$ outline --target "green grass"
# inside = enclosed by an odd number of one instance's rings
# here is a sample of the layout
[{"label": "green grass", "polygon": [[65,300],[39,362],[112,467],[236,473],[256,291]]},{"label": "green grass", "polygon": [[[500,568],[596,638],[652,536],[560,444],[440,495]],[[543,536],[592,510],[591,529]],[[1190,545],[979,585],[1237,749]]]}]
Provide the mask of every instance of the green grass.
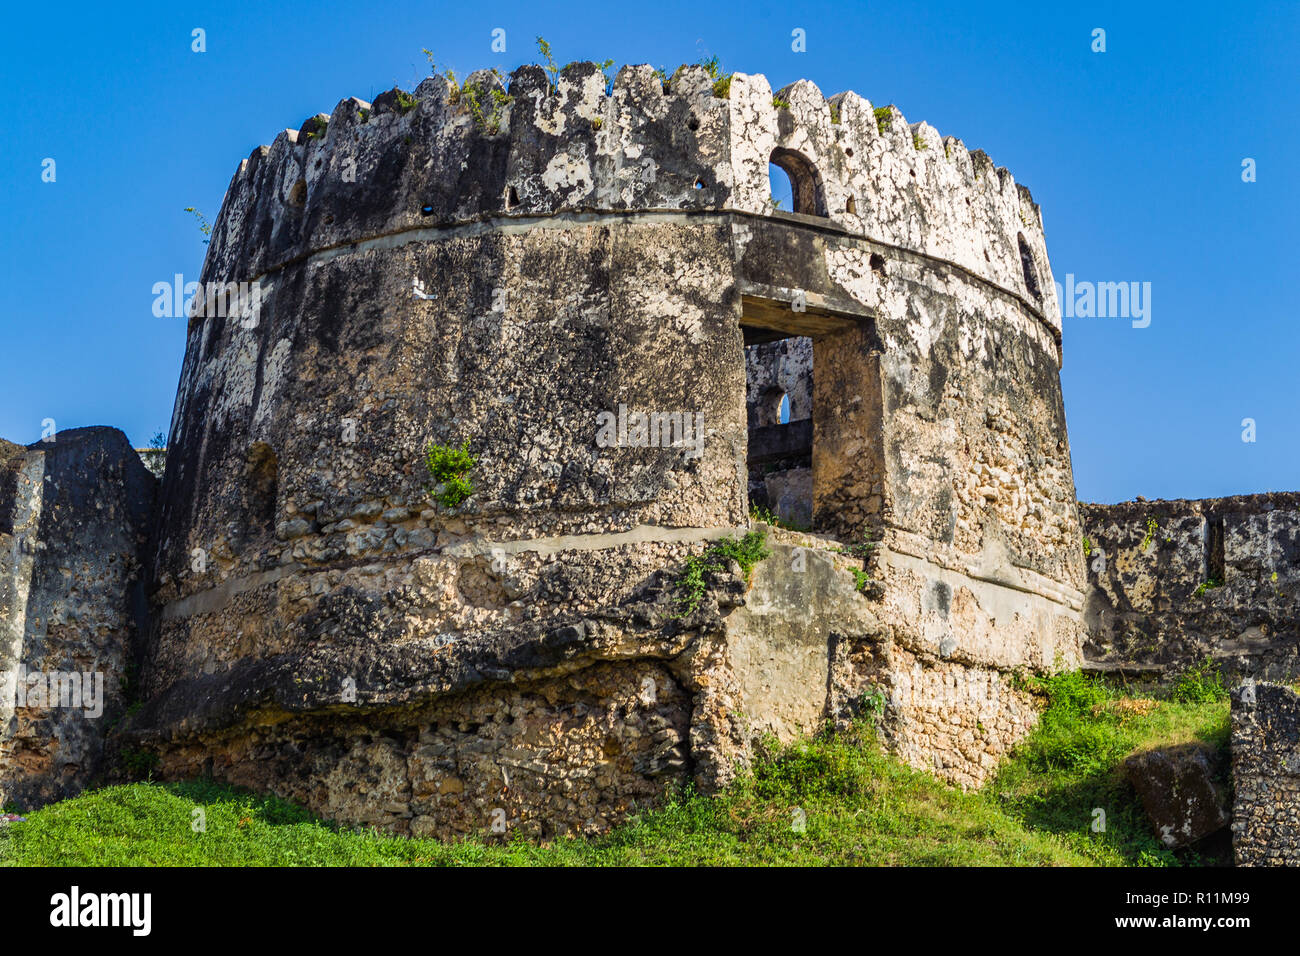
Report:
[{"label": "green grass", "polygon": [[[1049,702],[1034,733],[1021,745],[984,790],[1022,824],[1035,831],[1055,834],[1074,850],[1099,864],[1116,866],[1171,865],[1206,863],[1192,851],[1171,852],[1156,838],[1136,796],[1123,777],[1122,761],[1135,751],[1198,741],[1216,748],[1226,747],[1229,735],[1229,711],[1226,697],[1204,690],[1218,681],[1217,672],[1211,677],[1198,667],[1189,670],[1160,701],[1078,672],[1028,682],[1046,695]],[[1091,832],[1097,808],[1105,812],[1105,832]]]},{"label": "green grass", "polygon": [[[821,740],[785,749],[716,799],[683,792],[601,838],[565,838],[550,844],[451,842],[383,836],[334,827],[285,802],[202,781],[173,784],[139,783],[101,789],[31,813],[25,822],[0,829],[0,857],[15,865],[560,865],[1077,865],[1087,861],[1052,835],[1031,833],[981,795],[960,793],[881,754],[871,739]],[[206,833],[190,830],[195,807],[206,812]],[[796,808],[806,817],[805,831],[796,830]]]},{"label": "green grass", "polygon": [[[488,837],[448,842],[387,836],[331,825],[288,803],[202,780],[171,784],[137,783],[99,790],[32,812],[26,822],[0,828],[0,861],[15,865],[314,865],[400,866],[421,865],[882,865],[915,866],[1172,865],[1209,862],[1184,851],[1180,856],[1159,845],[1118,768],[1124,757],[1142,747],[1200,740],[1222,746],[1227,736],[1227,704],[1220,699],[1195,703],[1129,697],[1124,690],[1075,673],[1030,683],[1050,701],[1038,728],[982,791],[961,793],[883,753],[867,723],[840,737],[827,736],[776,750],[715,798],[682,791],[600,838],[563,838],[544,845]],[[1106,810],[1106,831],[1092,833],[1093,808]],[[206,813],[206,832],[191,830],[196,807]]]}]

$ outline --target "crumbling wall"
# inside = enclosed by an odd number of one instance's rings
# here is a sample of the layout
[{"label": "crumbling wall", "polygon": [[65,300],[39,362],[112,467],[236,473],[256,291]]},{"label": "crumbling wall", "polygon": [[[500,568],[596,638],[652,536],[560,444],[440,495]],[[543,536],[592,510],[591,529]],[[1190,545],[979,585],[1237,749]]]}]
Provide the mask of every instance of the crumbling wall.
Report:
[{"label": "crumbling wall", "polygon": [[108,427],[66,430],[27,447],[0,442],[0,682],[0,804],[12,801],[27,809],[77,794],[103,771],[104,740],[109,727],[123,716],[126,695],[134,678],[146,614],[143,580],[144,557],[156,483],[120,431]]},{"label": "crumbling wall", "polygon": [[1290,687],[1248,680],[1232,694],[1232,726],[1231,749],[1234,798],[1232,824],[1234,859],[1238,866],[1267,865],[1300,866],[1300,696]]},{"label": "crumbling wall", "polygon": [[1229,674],[1289,682],[1300,673],[1300,493],[1270,493],[1216,499],[1126,502],[1114,505],[1080,504],[1089,578],[1086,654],[1095,667],[1143,670],[1167,676],[1206,658],[1214,658]]}]

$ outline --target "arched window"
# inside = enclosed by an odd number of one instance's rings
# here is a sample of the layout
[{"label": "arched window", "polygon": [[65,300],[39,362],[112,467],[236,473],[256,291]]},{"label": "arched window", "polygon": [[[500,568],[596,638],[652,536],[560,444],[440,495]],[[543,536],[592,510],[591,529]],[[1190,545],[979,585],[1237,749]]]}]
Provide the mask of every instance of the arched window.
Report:
[{"label": "arched window", "polygon": [[781,178],[772,167],[784,173],[788,181],[790,201],[788,205],[782,202],[780,208],[803,214],[824,217],[828,215],[821,178],[812,163],[799,153],[789,149],[779,148],[771,153],[769,168],[769,178],[772,184],[773,199],[780,199]]}]

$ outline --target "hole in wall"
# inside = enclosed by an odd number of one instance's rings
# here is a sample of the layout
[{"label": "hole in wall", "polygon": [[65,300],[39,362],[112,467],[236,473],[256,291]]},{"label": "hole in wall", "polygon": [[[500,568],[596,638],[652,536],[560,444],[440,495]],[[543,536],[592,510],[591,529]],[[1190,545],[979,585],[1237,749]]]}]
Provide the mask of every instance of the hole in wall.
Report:
[{"label": "hole in wall", "polygon": [[853,149],[850,147],[845,149],[845,153],[849,158],[853,157],[854,153]]},{"label": "hole in wall", "polygon": [[421,216],[428,216],[432,215],[434,211],[434,207],[431,205],[425,205],[421,207]]},{"label": "hole in wall", "polygon": [[704,187],[704,180],[697,178],[694,184],[694,189],[698,190],[702,190]]},{"label": "hole in wall", "polygon": [[688,121],[688,128],[693,131],[698,129],[700,125],[699,119],[695,114],[691,114]]},{"label": "hole in wall", "polygon": [[511,186],[507,188],[505,198],[505,208],[508,210],[518,205],[519,201],[518,195],[515,187]]},{"label": "hole in wall", "polygon": [[1206,524],[1205,531],[1205,579],[1214,581],[1221,585],[1225,582],[1225,574],[1224,519],[1220,517],[1210,517]]},{"label": "hole in wall", "polygon": [[1022,233],[1018,235],[1018,243],[1022,267],[1027,290],[1034,299],[1042,301],[1042,294],[1033,255],[1031,250]]},{"label": "hole in wall", "polygon": [[253,442],[249,449],[245,469],[245,492],[250,528],[259,526],[269,533],[274,529],[278,488],[278,458],[266,442]]},{"label": "hole in wall", "polygon": [[856,215],[856,204],[854,196],[850,195],[847,199],[845,213]]},{"label": "hole in wall", "polygon": [[873,272],[884,276],[885,268],[885,259],[879,253],[872,253],[869,260],[870,267]]},{"label": "hole in wall", "polygon": [[290,205],[297,207],[304,207],[307,196],[307,185],[305,179],[299,179],[291,189],[288,200]]}]

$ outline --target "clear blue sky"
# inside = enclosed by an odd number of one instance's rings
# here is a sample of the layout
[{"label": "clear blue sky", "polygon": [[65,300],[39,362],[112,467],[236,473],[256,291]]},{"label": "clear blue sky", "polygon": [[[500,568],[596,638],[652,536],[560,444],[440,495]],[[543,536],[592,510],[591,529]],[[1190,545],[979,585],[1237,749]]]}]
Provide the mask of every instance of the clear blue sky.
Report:
[{"label": "clear blue sky", "polygon": [[[151,286],[179,272],[196,279],[205,249],[188,205],[214,219],[232,172],[251,149],[351,94],[367,99],[397,83],[410,90],[428,70],[422,47],[462,75],[480,66],[508,69],[535,60],[534,36],[546,36],[559,62],[588,59],[673,66],[717,54],[726,69],[766,74],[775,88],[805,76],[829,95],[848,88],[983,149],[1031,189],[1043,208],[1051,260],[1057,279],[1152,282],[1152,324],[1136,330],[1127,319],[1065,319],[1064,387],[1077,490],[1084,500],[1203,496],[1300,488],[1299,319],[1293,298],[1300,223],[1300,4],[1153,4],[921,3],[509,3],[225,3],[9,5],[0,61],[11,100],[3,121],[3,307],[0,311],[0,437],[25,443],[36,440],[47,417],[60,427],[117,424],[140,446],[169,423],[183,350],[184,321],[153,317]],[[191,53],[191,29],[206,29],[207,53]],[[492,29],[506,29],[507,52],[490,51]],[[1257,441],[1242,442],[1242,418],[1256,419]],[[806,30],[807,52],[791,51],[791,30]],[[1242,183],[1241,162],[1256,159],[1257,182]],[[1105,28],[1107,52],[1092,53],[1092,30]],[[57,161],[55,183],[40,179],[46,156]]]}]

